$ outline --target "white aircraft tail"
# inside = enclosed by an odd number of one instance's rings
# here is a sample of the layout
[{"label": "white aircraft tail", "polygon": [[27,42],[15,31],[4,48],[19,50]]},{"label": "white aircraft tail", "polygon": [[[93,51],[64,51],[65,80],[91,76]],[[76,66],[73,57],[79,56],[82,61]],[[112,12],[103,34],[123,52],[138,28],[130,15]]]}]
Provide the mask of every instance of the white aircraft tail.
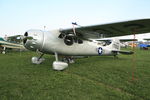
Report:
[{"label": "white aircraft tail", "polygon": [[113,50],[120,50],[120,40],[118,38],[114,38],[113,40],[112,38],[112,41],[110,45],[108,45],[109,48]]},{"label": "white aircraft tail", "polygon": [[129,55],[135,53],[132,51],[128,51],[120,50],[120,40],[116,38],[114,38],[111,43],[112,44],[108,45],[108,48],[111,49],[114,54],[118,54],[119,53]]}]

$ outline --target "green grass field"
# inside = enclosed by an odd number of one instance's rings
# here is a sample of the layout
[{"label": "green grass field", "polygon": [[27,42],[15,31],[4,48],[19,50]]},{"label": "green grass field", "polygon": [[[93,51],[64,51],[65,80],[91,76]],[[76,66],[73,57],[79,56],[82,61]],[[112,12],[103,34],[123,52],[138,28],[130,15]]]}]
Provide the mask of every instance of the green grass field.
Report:
[{"label": "green grass field", "polygon": [[[35,65],[31,63],[31,57],[37,55],[33,52],[11,53],[5,54],[7,55],[0,54],[0,100],[150,100],[150,50],[146,51],[142,50],[136,50],[135,56],[135,60],[133,60],[133,55],[128,56],[126,55],[118,55],[119,59],[116,59],[110,56],[100,57],[93,57],[81,59],[77,59],[75,64],[70,64],[66,70],[62,71],[54,71],[52,68],[52,62],[55,60],[53,56],[49,55],[45,55],[46,61],[39,65]],[[134,72],[134,80],[132,80],[132,72]]]}]

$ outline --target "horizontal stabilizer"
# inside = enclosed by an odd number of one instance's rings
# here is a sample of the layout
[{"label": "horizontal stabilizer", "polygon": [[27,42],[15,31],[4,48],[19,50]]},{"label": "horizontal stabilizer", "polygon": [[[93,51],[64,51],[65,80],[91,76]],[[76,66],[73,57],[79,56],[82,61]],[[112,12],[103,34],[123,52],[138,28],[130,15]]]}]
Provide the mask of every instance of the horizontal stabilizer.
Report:
[{"label": "horizontal stabilizer", "polygon": [[[137,41],[137,39],[119,39],[121,43],[122,42],[133,41]],[[112,38],[108,38],[110,39],[105,38],[107,39],[104,38],[102,39],[94,39],[97,41],[110,41],[114,39]]]},{"label": "horizontal stabilizer", "polygon": [[129,51],[117,50],[112,50],[112,52],[117,53],[125,54],[126,55],[130,55],[134,53],[133,51]]},{"label": "horizontal stabilizer", "polygon": [[145,40],[150,40],[150,38],[144,38],[146,39],[142,39]]}]

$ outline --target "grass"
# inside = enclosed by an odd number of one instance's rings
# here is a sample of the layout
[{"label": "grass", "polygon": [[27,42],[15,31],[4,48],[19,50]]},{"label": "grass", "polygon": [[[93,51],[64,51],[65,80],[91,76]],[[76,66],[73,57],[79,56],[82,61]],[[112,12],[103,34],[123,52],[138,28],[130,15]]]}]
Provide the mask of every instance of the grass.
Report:
[{"label": "grass", "polygon": [[[39,65],[35,65],[31,63],[30,58],[36,55],[34,52],[22,52],[21,54],[18,52],[5,54],[7,55],[0,54],[0,100],[150,100],[150,58],[150,51],[136,50],[135,57],[135,61],[132,56],[123,55],[119,55],[119,60],[112,57],[106,56],[108,57],[93,57],[81,59],[77,59],[75,64],[70,64],[66,70],[62,71],[54,71],[52,68],[52,62],[55,60],[53,56],[47,55],[43,56],[47,59],[43,63]],[[132,80],[132,74],[134,71],[134,80]]]}]

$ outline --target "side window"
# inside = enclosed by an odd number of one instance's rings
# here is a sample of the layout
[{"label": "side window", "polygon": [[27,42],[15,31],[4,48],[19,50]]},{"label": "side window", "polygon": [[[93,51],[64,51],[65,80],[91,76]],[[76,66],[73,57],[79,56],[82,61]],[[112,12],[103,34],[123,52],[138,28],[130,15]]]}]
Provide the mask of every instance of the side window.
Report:
[{"label": "side window", "polygon": [[70,36],[66,36],[64,40],[64,43],[69,46],[71,46],[73,43],[74,42],[72,37]]}]

